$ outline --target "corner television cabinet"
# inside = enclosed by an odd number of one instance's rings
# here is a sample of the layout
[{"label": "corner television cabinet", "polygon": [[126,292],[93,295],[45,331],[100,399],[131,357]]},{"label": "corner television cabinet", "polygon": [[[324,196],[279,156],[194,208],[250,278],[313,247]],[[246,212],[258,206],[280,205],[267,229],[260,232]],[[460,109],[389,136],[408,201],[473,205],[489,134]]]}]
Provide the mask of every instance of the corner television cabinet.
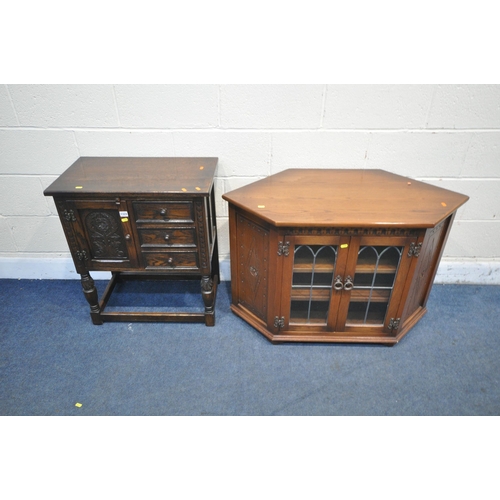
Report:
[{"label": "corner television cabinet", "polygon": [[223,197],[229,204],[232,310],[274,343],[285,342],[324,342],[396,344],[425,314],[427,301],[443,250],[458,208],[468,200],[467,196],[381,170],[319,169],[289,169],[227,193]]},{"label": "corner television cabinet", "polygon": [[[204,322],[208,327],[215,324],[215,302],[217,285],[219,281],[219,265],[213,180],[218,158],[119,158],[81,157],[44,191],[44,195],[53,197],[76,269],[80,275],[84,295],[90,306],[91,319],[96,326],[108,321],[153,321]],[[177,280],[200,279],[200,312],[186,311],[121,311],[105,310],[117,282],[133,279],[145,279]],[[100,301],[90,271],[110,271],[113,275]]]}]

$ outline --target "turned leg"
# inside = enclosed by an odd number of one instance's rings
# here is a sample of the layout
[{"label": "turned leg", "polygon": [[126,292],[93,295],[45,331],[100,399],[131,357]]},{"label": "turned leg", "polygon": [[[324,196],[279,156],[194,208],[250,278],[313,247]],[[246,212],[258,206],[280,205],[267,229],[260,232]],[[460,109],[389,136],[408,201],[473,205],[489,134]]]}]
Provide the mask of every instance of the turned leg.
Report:
[{"label": "turned leg", "polygon": [[81,273],[81,282],[84,294],[85,297],[90,306],[90,313],[93,324],[97,325],[101,325],[104,323],[100,317],[100,307],[99,307],[97,291],[95,287],[94,281],[89,273]]},{"label": "turned leg", "polygon": [[202,276],[201,283],[201,290],[204,303],[205,307],[205,322],[206,326],[215,326],[215,312],[214,308],[215,302],[215,287],[211,276]]}]

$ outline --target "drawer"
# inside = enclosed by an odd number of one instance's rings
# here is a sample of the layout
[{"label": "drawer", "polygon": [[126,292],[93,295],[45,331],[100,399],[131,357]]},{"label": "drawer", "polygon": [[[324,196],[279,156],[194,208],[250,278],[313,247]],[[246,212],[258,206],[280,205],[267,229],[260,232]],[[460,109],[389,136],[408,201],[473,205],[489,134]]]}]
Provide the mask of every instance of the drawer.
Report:
[{"label": "drawer", "polygon": [[166,201],[162,202],[134,202],[133,205],[137,223],[179,223],[194,222],[193,205],[191,201],[177,201],[175,202]]},{"label": "drawer", "polygon": [[178,270],[195,270],[199,269],[197,252],[163,252],[161,253],[147,252],[142,253],[146,269]]},{"label": "drawer", "polygon": [[196,247],[195,228],[166,228],[164,229],[138,229],[140,243],[142,248],[153,247],[174,247],[178,246],[185,247]]}]

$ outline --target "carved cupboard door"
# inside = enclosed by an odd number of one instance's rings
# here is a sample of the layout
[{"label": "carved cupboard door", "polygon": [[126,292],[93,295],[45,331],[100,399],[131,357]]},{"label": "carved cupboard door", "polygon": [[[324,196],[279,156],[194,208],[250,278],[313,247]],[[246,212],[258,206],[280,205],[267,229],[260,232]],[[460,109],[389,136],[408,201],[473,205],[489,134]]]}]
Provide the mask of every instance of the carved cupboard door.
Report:
[{"label": "carved cupboard door", "polygon": [[337,290],[338,286],[336,282],[343,276],[348,254],[347,250],[349,238],[337,236],[292,236],[285,238],[283,252],[283,280],[281,316],[278,320],[283,331],[333,331],[336,323],[341,294]]},{"label": "carved cupboard door", "polygon": [[416,249],[417,237],[395,236],[362,236],[351,238],[349,249],[349,261],[345,272],[344,282],[349,284],[342,289],[342,298],[339,310],[336,331],[395,334],[400,325],[400,305],[405,284]]},{"label": "carved cupboard door", "polygon": [[115,270],[137,267],[137,256],[129,213],[125,202],[115,201],[103,201],[72,200],[66,201],[63,216],[73,225],[76,247],[72,250],[74,258],[84,264],[88,270],[96,269]]}]

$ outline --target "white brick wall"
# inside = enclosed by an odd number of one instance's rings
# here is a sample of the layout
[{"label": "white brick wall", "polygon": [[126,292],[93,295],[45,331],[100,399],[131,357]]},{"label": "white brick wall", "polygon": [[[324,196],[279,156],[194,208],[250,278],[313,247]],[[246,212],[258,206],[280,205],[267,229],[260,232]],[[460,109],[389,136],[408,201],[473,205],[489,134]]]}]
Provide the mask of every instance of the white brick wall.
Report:
[{"label": "white brick wall", "polygon": [[229,253],[227,205],[220,197],[223,193],[287,168],[380,168],[467,194],[472,198],[459,212],[447,245],[438,279],[447,282],[500,283],[500,85],[209,85],[0,85],[0,277],[75,277],[68,262],[69,252],[51,199],[43,196],[43,189],[80,156],[219,156],[216,184],[218,220],[223,278],[229,279]]}]

